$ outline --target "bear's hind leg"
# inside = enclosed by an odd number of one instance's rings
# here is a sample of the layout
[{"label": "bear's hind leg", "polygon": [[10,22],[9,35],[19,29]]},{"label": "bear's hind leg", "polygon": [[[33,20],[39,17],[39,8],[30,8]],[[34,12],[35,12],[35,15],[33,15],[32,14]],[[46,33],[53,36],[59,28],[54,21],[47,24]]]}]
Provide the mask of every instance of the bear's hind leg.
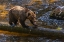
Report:
[{"label": "bear's hind leg", "polygon": [[12,25],[14,28],[17,24],[18,20],[14,19],[12,23],[13,23]]},{"label": "bear's hind leg", "polygon": [[18,20],[14,20],[14,24],[17,25]]},{"label": "bear's hind leg", "polygon": [[12,21],[9,21],[9,23],[12,27],[13,24]]},{"label": "bear's hind leg", "polygon": [[16,26],[17,25],[17,21],[19,21],[13,18],[11,19],[9,19],[9,23],[11,26],[12,27]]},{"label": "bear's hind leg", "polygon": [[10,26],[13,27],[14,27],[14,25],[12,21],[9,21]]}]

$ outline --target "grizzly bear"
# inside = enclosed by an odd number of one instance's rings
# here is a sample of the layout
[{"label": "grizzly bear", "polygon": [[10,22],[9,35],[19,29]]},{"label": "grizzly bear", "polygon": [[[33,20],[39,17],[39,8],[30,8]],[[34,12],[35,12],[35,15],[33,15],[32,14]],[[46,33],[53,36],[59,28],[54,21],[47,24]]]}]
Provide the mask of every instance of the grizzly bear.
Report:
[{"label": "grizzly bear", "polygon": [[35,27],[37,27],[36,20],[36,16],[35,12],[31,10],[24,7],[18,6],[14,6],[14,7],[10,9],[9,14],[9,23],[12,27],[14,23],[14,26],[17,25],[18,19],[19,21],[22,26],[22,27],[26,28],[30,27],[25,24],[26,19],[29,19],[30,21],[34,26]]}]

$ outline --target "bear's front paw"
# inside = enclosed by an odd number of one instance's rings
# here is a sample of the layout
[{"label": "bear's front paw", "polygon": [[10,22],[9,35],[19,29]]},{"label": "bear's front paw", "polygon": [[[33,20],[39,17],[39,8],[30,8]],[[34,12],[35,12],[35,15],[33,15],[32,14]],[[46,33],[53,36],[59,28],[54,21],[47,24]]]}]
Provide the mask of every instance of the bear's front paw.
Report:
[{"label": "bear's front paw", "polygon": [[15,24],[11,25],[9,26],[11,27],[15,27]]},{"label": "bear's front paw", "polygon": [[35,25],[34,27],[33,25],[33,28],[37,28],[38,26],[39,25]]},{"label": "bear's front paw", "polygon": [[30,26],[28,27],[31,29],[34,27]]},{"label": "bear's front paw", "polygon": [[23,28],[29,28],[29,26],[23,26]]},{"label": "bear's front paw", "polygon": [[35,26],[32,28],[37,28],[37,26]]}]

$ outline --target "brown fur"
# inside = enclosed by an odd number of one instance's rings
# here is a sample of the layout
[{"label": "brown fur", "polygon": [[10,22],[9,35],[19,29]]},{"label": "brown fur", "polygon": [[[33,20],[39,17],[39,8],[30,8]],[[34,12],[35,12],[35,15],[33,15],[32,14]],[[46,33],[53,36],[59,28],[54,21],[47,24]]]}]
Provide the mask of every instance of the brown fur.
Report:
[{"label": "brown fur", "polygon": [[37,26],[36,23],[36,14],[32,11],[26,8],[19,6],[14,6],[14,7],[10,9],[9,14],[9,24],[11,25],[15,24],[16,25],[19,19],[20,24],[24,27],[30,27],[26,25],[25,24],[25,20],[28,19],[29,19],[31,23],[35,26]]}]

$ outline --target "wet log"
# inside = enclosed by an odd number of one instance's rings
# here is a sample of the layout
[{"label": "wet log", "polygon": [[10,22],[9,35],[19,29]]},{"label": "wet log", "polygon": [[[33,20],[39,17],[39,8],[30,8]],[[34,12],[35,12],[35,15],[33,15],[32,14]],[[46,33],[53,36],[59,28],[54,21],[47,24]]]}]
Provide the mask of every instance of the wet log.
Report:
[{"label": "wet log", "polygon": [[0,30],[2,30],[12,32],[23,33],[30,34],[38,36],[40,36],[44,37],[45,35],[45,37],[54,38],[59,38],[64,39],[64,30],[59,30],[46,28],[41,27],[35,28],[28,28],[16,27],[4,26],[0,26]]}]

